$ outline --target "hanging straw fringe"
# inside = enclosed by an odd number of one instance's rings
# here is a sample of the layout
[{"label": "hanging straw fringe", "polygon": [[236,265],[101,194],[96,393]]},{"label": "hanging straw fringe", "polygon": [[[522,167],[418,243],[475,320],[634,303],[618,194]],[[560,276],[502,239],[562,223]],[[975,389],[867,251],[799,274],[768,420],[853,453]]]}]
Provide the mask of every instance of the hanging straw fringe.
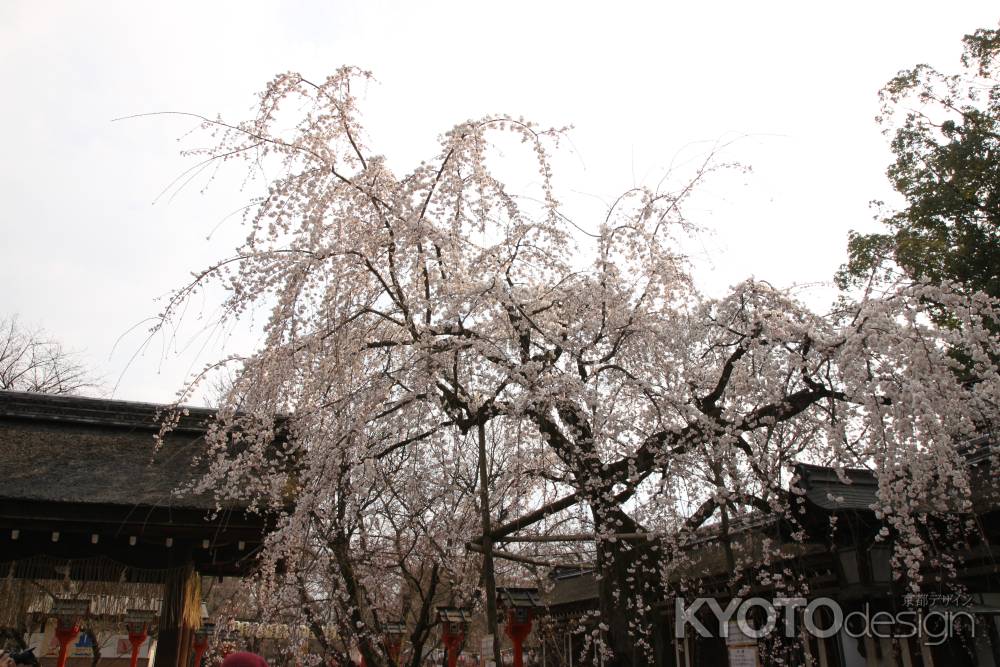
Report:
[{"label": "hanging straw fringe", "polygon": [[172,571],[168,569],[152,569],[134,568],[103,557],[71,560],[37,556],[17,561],[0,562],[0,572],[6,573],[0,588],[0,627],[23,628],[32,616],[46,616],[51,610],[55,598],[90,599],[90,620],[121,625],[128,610],[146,610],[160,613],[163,595],[163,585]]}]

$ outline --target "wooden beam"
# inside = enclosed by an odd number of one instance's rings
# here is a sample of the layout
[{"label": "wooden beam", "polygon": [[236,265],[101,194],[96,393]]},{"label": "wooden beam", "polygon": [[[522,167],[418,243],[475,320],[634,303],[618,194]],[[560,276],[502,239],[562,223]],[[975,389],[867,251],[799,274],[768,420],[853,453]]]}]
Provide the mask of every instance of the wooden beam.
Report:
[{"label": "wooden beam", "polygon": [[[518,555],[507,551],[493,549],[493,555],[498,558],[529,565],[549,568],[556,567],[579,567],[585,565],[581,563],[575,563],[567,564],[540,560]],[[483,549],[482,545],[471,541],[466,543],[466,549],[478,553],[482,553]]]},{"label": "wooden beam", "polygon": [[15,499],[0,497],[0,529],[23,529],[28,527],[48,531],[98,533],[115,535],[142,534],[152,536],[198,539],[207,538],[251,541],[260,538],[269,526],[265,518],[242,509],[223,510],[214,519],[209,520],[212,511],[208,509],[101,504]]},{"label": "wooden beam", "polygon": [[[90,533],[61,531],[59,542],[53,542],[49,531],[27,528],[18,530],[17,539],[13,539],[10,530],[0,531],[0,554],[4,561],[27,561],[33,566],[38,556],[46,556],[56,560],[85,561],[102,557],[132,568],[147,570],[166,570],[176,567],[179,554],[189,553],[196,569],[203,575],[247,576],[256,565],[256,558],[261,547],[261,539],[243,542],[243,551],[239,547],[239,541],[217,543],[212,541],[208,549],[202,548],[202,540],[193,541],[182,538],[173,539],[170,547],[166,546],[166,538],[146,535],[127,535],[101,534],[98,542],[94,544]],[[21,568],[15,567],[13,578],[34,578],[35,574],[22,575]],[[92,573],[85,576],[96,576]]]},{"label": "wooden beam", "polygon": [[617,533],[605,536],[592,533],[579,533],[525,536],[508,536],[503,538],[498,542],[521,543],[573,542],[595,542],[599,539],[643,540],[648,539],[655,539],[663,534],[643,532],[634,532],[630,533]]}]

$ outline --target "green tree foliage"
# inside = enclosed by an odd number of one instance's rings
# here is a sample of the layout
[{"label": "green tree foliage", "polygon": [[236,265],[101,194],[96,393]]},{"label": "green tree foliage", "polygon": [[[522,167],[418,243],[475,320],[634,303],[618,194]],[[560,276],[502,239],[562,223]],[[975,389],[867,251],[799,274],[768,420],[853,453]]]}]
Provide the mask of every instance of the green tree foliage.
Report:
[{"label": "green tree foliage", "polygon": [[949,280],[1000,297],[1000,84],[996,81],[1000,59],[1000,30],[983,28],[965,37],[961,72],[946,75],[925,64],[901,72],[881,90],[882,114],[878,120],[892,140],[891,148],[896,158],[886,172],[893,186],[906,201],[900,210],[883,211],[879,216],[886,231],[869,234],[851,232],[848,245],[849,259],[837,276],[841,288],[862,285],[901,271],[909,278],[938,282]]}]

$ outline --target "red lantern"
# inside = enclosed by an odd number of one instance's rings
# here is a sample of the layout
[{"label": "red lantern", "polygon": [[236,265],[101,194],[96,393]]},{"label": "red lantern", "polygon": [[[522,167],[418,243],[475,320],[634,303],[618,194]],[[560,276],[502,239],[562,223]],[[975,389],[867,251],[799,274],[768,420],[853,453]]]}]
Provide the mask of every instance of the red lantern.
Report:
[{"label": "red lantern", "polygon": [[472,615],[465,609],[450,607],[438,607],[439,620],[442,624],[442,641],[448,652],[448,667],[456,667],[460,650],[465,638],[466,632]]},{"label": "red lantern", "polygon": [[195,654],[194,659],[194,667],[201,667],[201,661],[209,645],[210,638],[214,635],[215,628],[213,623],[203,623],[201,628],[195,631],[193,646]]},{"label": "red lantern", "polygon": [[146,610],[127,610],[125,618],[125,623],[131,648],[130,667],[136,667],[139,653],[142,645],[148,639],[150,630],[157,618],[157,613]]},{"label": "red lantern", "polygon": [[406,632],[406,627],[404,623],[400,622],[391,622],[382,624],[383,637],[386,647],[388,656],[392,665],[398,665],[399,659],[401,652],[403,638]]},{"label": "red lantern", "polygon": [[57,667],[65,667],[70,643],[75,640],[80,631],[80,623],[89,613],[90,601],[73,599],[55,599],[50,613],[58,619],[55,635],[60,645],[60,650],[57,662]]},{"label": "red lantern", "polygon": [[512,642],[513,646],[513,661],[514,667],[523,667],[523,643],[531,631],[533,617],[536,609],[543,607],[536,588],[509,588],[497,587],[498,606],[507,611],[507,620],[505,632]]}]

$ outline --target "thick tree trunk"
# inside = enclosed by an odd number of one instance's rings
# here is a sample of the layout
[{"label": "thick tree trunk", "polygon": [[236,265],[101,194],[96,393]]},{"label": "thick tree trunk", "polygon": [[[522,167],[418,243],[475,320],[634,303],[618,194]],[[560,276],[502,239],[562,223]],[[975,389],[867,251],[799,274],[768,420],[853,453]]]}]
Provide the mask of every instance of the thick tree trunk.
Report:
[{"label": "thick tree trunk", "polygon": [[[663,629],[657,627],[656,605],[664,602],[664,591],[659,570],[659,553],[652,548],[658,543],[644,540],[600,540],[597,545],[597,568],[602,575],[598,582],[599,606],[604,640],[613,655],[604,660],[605,667],[629,667],[654,665],[655,633]],[[591,507],[598,533],[638,533],[638,525],[620,509],[598,509]],[[591,651],[585,664],[600,664],[599,658]]]},{"label": "thick tree trunk", "polygon": [[481,524],[483,539],[483,578],[486,595],[487,631],[492,638],[492,655],[493,661],[497,667],[503,664],[500,652],[500,640],[498,629],[495,574],[491,533],[492,529],[491,525],[487,455],[486,446],[485,421],[481,419],[477,425],[479,466],[481,517]]},{"label": "thick tree trunk", "polygon": [[[601,576],[598,580],[600,638],[612,654],[602,660],[605,667],[649,666],[655,664],[654,634],[658,632],[656,606],[665,600],[660,572],[660,555],[655,541],[602,539],[598,541],[596,567]],[[638,533],[644,530],[620,508],[631,495],[633,481],[624,477],[625,469],[611,468],[599,457],[586,411],[567,402],[556,406],[561,426],[554,421],[547,406],[528,412],[538,429],[573,473],[578,482],[575,495],[588,501],[598,534],[610,537],[617,533]],[[575,664],[602,664],[598,647],[590,646]],[[628,488],[616,494],[616,484],[625,484]]]}]

